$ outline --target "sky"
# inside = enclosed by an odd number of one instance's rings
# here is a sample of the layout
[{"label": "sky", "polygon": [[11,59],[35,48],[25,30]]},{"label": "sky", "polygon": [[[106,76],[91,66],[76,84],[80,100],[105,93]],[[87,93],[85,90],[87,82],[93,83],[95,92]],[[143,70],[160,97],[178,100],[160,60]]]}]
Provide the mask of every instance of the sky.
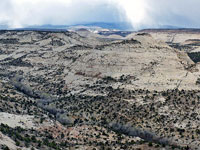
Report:
[{"label": "sky", "polygon": [[59,25],[67,25],[96,22],[127,22],[131,23],[134,29],[149,28],[153,27],[158,28],[163,26],[168,25],[179,27],[200,28],[200,0],[0,0],[0,25],[7,25],[11,28],[17,28],[30,26],[35,25],[42,25],[46,24]]}]

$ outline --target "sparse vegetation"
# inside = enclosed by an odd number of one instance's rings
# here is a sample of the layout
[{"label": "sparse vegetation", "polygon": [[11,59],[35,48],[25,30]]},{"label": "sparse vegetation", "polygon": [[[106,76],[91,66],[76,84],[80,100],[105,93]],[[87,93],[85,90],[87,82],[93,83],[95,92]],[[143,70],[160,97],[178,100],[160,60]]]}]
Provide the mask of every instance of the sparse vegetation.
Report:
[{"label": "sparse vegetation", "polygon": [[[0,118],[0,138],[7,138],[14,142],[15,146],[20,149],[24,147],[31,149],[57,150],[70,149],[89,149],[93,150],[102,149],[124,149],[128,150],[137,149],[152,149],[159,150],[163,148],[180,150],[187,149],[197,149],[200,145],[199,137],[200,133],[199,118],[198,114],[199,110],[200,99],[198,87],[200,83],[199,79],[193,81],[193,72],[186,67],[188,66],[197,67],[194,63],[190,64],[185,54],[181,60],[177,55],[177,50],[171,49],[166,45],[155,42],[150,34],[146,33],[139,33],[131,39],[122,40],[120,39],[88,39],[72,32],[14,31],[8,32],[1,32],[0,37],[7,40],[0,40],[0,55],[4,55],[0,61],[0,115],[4,113],[9,114],[13,114],[16,120],[12,117],[8,117],[4,124]],[[198,53],[190,53],[194,62],[198,62]],[[9,145],[0,145],[0,149],[10,150]],[[26,114],[28,119],[17,121],[17,115],[26,118]],[[16,40],[9,38],[12,34],[17,36]],[[11,120],[13,121],[12,126],[8,126]],[[5,58],[7,54],[12,54],[12,56]],[[195,72],[196,77],[199,72]],[[194,45],[189,45],[187,48]]]}]

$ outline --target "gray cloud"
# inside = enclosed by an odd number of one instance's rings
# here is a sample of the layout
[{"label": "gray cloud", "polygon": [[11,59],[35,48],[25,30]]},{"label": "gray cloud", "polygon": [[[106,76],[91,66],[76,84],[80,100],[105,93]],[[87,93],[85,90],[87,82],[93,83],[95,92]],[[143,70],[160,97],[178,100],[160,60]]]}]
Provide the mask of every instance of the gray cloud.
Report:
[{"label": "gray cloud", "polygon": [[200,1],[198,0],[154,0],[150,0],[152,1],[148,1],[149,8],[147,11],[148,15],[147,17],[151,18],[153,24],[158,25],[170,25],[186,27],[200,27],[200,20],[198,19],[199,17],[200,11],[199,7],[200,5]]},{"label": "gray cloud", "polygon": [[200,22],[199,18],[200,10],[198,7],[200,6],[200,0],[1,0],[0,5],[0,24],[6,24],[12,27],[22,27],[30,25],[55,24],[54,25],[60,24],[65,25],[73,24],[91,22],[109,22],[126,21],[131,22],[134,28],[138,29],[142,27],[158,27],[164,25],[169,25],[185,27],[200,27]]}]

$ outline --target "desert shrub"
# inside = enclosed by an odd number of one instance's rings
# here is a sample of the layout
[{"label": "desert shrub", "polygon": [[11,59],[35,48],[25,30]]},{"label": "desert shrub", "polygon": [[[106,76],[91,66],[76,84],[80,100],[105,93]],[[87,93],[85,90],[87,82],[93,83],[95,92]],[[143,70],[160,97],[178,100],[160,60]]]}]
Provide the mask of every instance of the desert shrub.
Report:
[{"label": "desert shrub", "polygon": [[4,145],[2,146],[2,150],[10,150],[8,146]]},{"label": "desert shrub", "polygon": [[200,78],[198,78],[196,82],[196,85],[200,85]]},{"label": "desert shrub", "polygon": [[5,44],[18,44],[19,43],[19,39],[13,38],[9,38],[11,39],[2,39],[1,38],[0,43]]},{"label": "desert shrub", "polygon": [[142,32],[144,33],[138,33],[137,36],[152,36],[148,33]]},{"label": "desert shrub", "polygon": [[194,52],[192,53],[188,53],[188,55],[191,59],[191,60],[195,62],[195,63],[200,62],[200,52]]}]

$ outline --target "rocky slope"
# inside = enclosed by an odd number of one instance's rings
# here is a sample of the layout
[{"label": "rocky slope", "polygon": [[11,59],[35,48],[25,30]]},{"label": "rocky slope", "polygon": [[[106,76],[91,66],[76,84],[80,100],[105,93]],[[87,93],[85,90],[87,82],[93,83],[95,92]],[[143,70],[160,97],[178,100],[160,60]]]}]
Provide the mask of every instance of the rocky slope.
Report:
[{"label": "rocky slope", "polygon": [[135,33],[125,38],[108,38],[92,33],[84,33],[87,31],[78,31],[82,33],[68,32],[18,31],[0,31],[0,108],[1,124],[0,128],[1,136],[0,142],[2,149],[8,148],[13,149],[20,148],[31,149],[114,149],[198,149],[200,145],[199,123],[200,115],[199,78],[199,64],[192,61],[185,52],[181,51],[170,46],[162,40],[156,40],[149,34],[139,33]]}]

